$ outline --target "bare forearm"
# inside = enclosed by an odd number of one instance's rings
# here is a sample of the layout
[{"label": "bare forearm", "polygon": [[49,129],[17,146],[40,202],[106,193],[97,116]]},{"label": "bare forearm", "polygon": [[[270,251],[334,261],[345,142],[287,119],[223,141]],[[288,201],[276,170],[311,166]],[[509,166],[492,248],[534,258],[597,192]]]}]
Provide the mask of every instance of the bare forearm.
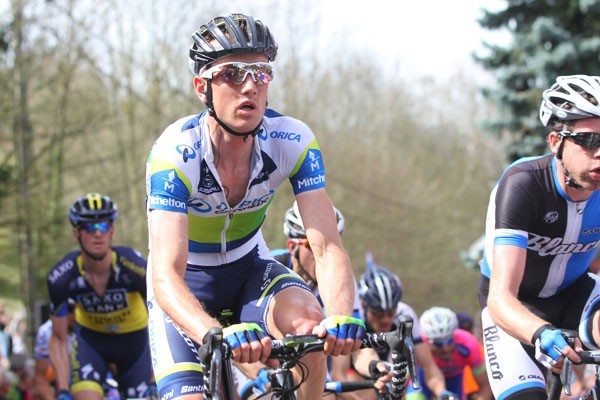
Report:
[{"label": "bare forearm", "polygon": [[434,394],[439,395],[442,391],[446,389],[445,379],[442,372],[436,364],[426,343],[421,342],[415,345],[416,360],[418,365],[420,365],[423,370],[425,383],[431,390]]},{"label": "bare forearm", "polygon": [[39,375],[36,370],[34,378],[34,387],[35,391],[36,399],[45,400],[52,400],[55,398],[54,389],[50,385],[46,379],[45,374],[40,373]]},{"label": "bare forearm", "polygon": [[526,249],[520,247],[508,245],[494,246],[493,254],[494,258],[494,265],[490,282],[489,294],[487,302],[490,316],[495,323],[510,335],[525,343],[529,344],[536,330],[547,322],[530,312],[518,299],[518,295],[524,274],[526,259]]},{"label": "bare forearm", "polygon": [[348,256],[342,248],[333,254],[324,256],[324,265],[317,265],[317,279],[319,287],[319,292],[328,316],[337,315],[344,315],[351,316],[353,311],[354,298],[355,292],[354,279]]},{"label": "bare forearm", "polygon": [[549,323],[530,312],[517,298],[507,295],[493,295],[491,292],[488,301],[488,305],[491,317],[495,324],[496,324],[509,334],[524,343],[530,344],[533,335],[538,328],[543,325]]},{"label": "bare forearm", "polygon": [[55,370],[57,391],[64,390],[69,390],[69,383],[70,363],[68,349],[68,345],[66,341],[53,336],[50,341],[50,357],[54,370]]},{"label": "bare forearm", "polygon": [[364,348],[353,353],[354,361],[354,366],[357,372],[363,376],[370,376],[369,366],[372,360],[378,361],[379,357],[375,350],[368,348]]}]

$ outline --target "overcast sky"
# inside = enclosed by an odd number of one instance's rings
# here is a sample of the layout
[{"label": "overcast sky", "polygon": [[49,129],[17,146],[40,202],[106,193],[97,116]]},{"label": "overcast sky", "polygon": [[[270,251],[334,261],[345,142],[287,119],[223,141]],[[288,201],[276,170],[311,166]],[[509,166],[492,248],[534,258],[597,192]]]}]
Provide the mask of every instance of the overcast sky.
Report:
[{"label": "overcast sky", "polygon": [[[354,33],[353,42],[358,46],[367,46],[378,51],[381,56],[402,61],[398,65],[411,75],[430,75],[443,78],[466,68],[475,68],[470,55],[473,51],[482,52],[481,40],[504,44],[508,43],[506,34],[489,32],[481,29],[477,21],[483,8],[495,11],[506,7],[506,0],[461,0],[457,1],[439,0],[323,0],[324,21],[338,20],[336,26]],[[369,22],[383,20],[394,20],[396,23],[378,24],[377,41],[365,43],[367,37],[372,37],[366,32],[374,26]]]},{"label": "overcast sky", "polygon": [[[330,47],[322,44],[330,41],[332,47],[347,46],[355,50],[367,49],[390,66],[390,71],[409,77],[429,76],[442,80],[464,70],[473,71],[473,77],[485,79],[487,75],[472,61],[471,52],[483,52],[482,41],[504,44],[508,43],[509,36],[504,33],[494,33],[480,29],[477,20],[481,15],[481,9],[498,10],[506,6],[506,0],[351,0],[324,0],[306,3],[306,7],[319,7],[319,26],[311,26],[310,19],[303,15],[302,3],[297,3],[293,0],[280,0],[275,8],[271,0],[229,0],[215,3],[219,13],[243,12],[252,14],[272,27],[282,51],[288,49],[282,25],[301,26],[306,18],[306,33],[310,34],[311,28],[319,35],[319,51],[327,51]],[[301,11],[293,15],[298,19],[291,24],[289,15],[275,14],[275,9],[288,7]],[[8,2],[0,1],[0,14],[8,11]],[[178,7],[169,12],[177,16]],[[178,19],[172,16],[170,22]],[[158,24],[167,22],[157,20]],[[301,35],[305,32],[295,32]]]}]

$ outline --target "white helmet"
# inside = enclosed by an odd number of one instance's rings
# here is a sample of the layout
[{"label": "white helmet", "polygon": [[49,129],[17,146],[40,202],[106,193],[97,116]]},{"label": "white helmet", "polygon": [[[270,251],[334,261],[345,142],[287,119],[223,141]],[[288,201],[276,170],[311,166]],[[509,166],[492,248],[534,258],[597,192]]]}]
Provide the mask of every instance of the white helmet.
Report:
[{"label": "white helmet", "polygon": [[458,327],[458,320],[456,314],[450,309],[443,307],[432,307],[423,313],[419,320],[422,334],[427,340],[439,341],[449,339],[453,337],[454,332]]},{"label": "white helmet", "polygon": [[[551,87],[543,92],[543,100],[540,109],[540,119],[544,126],[548,126],[553,118],[564,121],[581,119],[593,117],[600,117],[600,77],[596,76],[578,75],[570,76],[559,76]],[[583,95],[585,93],[596,100],[595,103],[591,101]]]},{"label": "white helmet", "polygon": [[[284,235],[288,238],[293,239],[306,238],[306,233],[300,214],[296,200],[294,201],[293,206],[286,211],[284,217],[283,229]],[[345,221],[343,216],[339,210],[334,207],[335,215],[336,213],[337,228],[339,233],[342,234],[345,226]]]}]

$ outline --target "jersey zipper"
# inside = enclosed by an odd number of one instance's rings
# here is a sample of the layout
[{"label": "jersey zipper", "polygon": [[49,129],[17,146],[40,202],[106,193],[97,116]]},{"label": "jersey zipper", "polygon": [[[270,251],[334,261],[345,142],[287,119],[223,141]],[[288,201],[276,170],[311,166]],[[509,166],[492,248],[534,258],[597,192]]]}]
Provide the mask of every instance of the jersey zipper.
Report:
[{"label": "jersey zipper", "polygon": [[226,258],[227,248],[227,239],[226,241],[227,232],[229,228],[231,221],[233,217],[233,208],[229,206],[229,211],[226,218],[225,223],[221,232],[221,254],[223,258],[223,262],[228,264],[227,256]]}]

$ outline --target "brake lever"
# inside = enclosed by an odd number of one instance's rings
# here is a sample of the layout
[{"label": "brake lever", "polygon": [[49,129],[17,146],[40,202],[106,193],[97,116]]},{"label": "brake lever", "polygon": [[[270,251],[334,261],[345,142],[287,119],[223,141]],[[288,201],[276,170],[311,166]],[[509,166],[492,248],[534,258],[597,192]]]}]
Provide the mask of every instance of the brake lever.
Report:
[{"label": "brake lever", "polygon": [[400,316],[398,320],[401,325],[402,323],[402,337],[408,351],[408,356],[409,360],[408,367],[413,389],[420,390],[421,386],[419,380],[416,363],[415,347],[412,336],[413,324],[413,320],[408,316]]},{"label": "brake lever", "polygon": [[[562,371],[561,369],[560,379],[563,386],[564,393],[568,396],[571,396],[572,393],[571,388],[571,375],[573,367],[572,361],[565,356]],[[569,346],[573,347],[577,336],[577,332],[569,330],[561,330],[561,334],[567,342]]]}]

